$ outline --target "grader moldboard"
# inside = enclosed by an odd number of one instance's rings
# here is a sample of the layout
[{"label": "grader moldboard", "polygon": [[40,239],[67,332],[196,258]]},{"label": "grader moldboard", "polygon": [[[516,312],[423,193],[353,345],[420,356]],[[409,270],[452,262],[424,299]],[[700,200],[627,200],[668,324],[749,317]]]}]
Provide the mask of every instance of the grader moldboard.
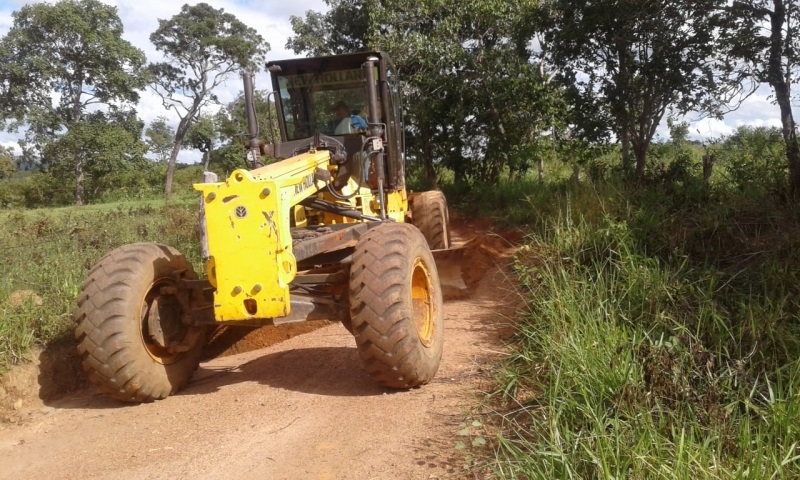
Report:
[{"label": "grader moldboard", "polygon": [[[393,65],[385,53],[375,52],[269,62],[281,141],[260,144],[254,109],[252,75],[244,74],[250,140],[248,158],[254,169],[236,169],[224,183],[210,173],[194,188],[202,193],[200,227],[206,277],[200,280],[183,255],[171,247],[153,243],[128,244],[109,253],[92,268],[79,296],[76,334],[83,365],[91,381],[110,397],[127,402],[145,402],[168,397],[185,385],[197,367],[208,329],[216,325],[262,326],[321,319],[339,321],[354,335],[359,353],[369,375],[386,388],[408,389],[430,382],[439,367],[443,344],[443,298],[434,253],[441,252],[452,261],[447,203],[440,191],[407,195],[404,168],[404,138],[399,89]],[[259,159],[266,154],[281,161],[263,167]]]}]

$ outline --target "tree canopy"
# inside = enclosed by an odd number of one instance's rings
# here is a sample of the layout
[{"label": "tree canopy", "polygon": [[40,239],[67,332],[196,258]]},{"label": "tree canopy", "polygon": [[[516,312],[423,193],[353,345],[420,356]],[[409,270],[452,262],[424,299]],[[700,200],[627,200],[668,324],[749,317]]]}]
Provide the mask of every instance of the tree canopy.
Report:
[{"label": "tree canopy", "polygon": [[663,0],[650,2],[576,1],[559,0],[546,4],[538,13],[537,18],[542,35],[542,52],[544,60],[558,72],[557,78],[572,92],[571,97],[580,114],[572,120],[590,140],[613,134],[622,142],[623,163],[629,167],[628,153],[631,145],[636,161],[636,177],[642,177],[645,168],[647,152],[658,127],[668,112],[686,113],[693,110],[714,112],[721,92],[720,75],[721,66],[714,61],[718,46],[715,30],[719,25],[719,13],[726,2],[719,0],[694,1],[689,9],[683,1]]},{"label": "tree canopy", "polygon": [[552,125],[556,114],[551,107],[558,102],[539,71],[538,66],[530,62],[524,20],[537,5],[535,1],[491,1],[385,0],[378,2],[355,0],[330,0],[328,13],[308,12],[305,18],[291,18],[295,34],[286,45],[299,53],[304,52],[315,55],[351,50],[378,49],[387,51],[393,58],[404,87],[409,156],[424,161],[429,179],[436,183],[434,159],[453,169],[459,179],[495,180],[507,164],[522,170],[528,168],[529,157],[524,155],[537,133]]},{"label": "tree canopy", "polygon": [[[115,7],[108,6],[96,0],[62,0],[54,4],[43,3],[25,6],[13,13],[13,24],[9,32],[0,42],[0,120],[11,130],[16,131],[23,127],[27,128],[25,144],[40,156],[45,145],[79,127],[91,107],[103,106],[113,111],[125,110],[138,100],[138,90],[145,85],[140,71],[145,62],[144,53],[122,38],[123,26]],[[84,151],[76,151],[72,162],[74,168],[69,176],[75,180],[75,203],[82,204],[84,200]]]},{"label": "tree canopy", "polygon": [[[800,4],[783,0],[702,0],[689,3],[672,0],[641,2],[541,0],[325,0],[328,10],[290,18],[294,33],[285,45],[299,54],[326,55],[380,49],[391,54],[403,96],[407,158],[422,165],[433,187],[442,168],[452,172],[459,182],[494,182],[504,174],[513,179],[539,164],[542,179],[544,159],[559,157],[579,165],[603,152],[621,152],[623,171],[642,180],[658,127],[666,125],[681,144],[690,133],[677,117],[688,112],[719,117],[759,85],[769,84],[780,116],[790,196],[800,197],[800,148],[792,109],[800,97],[792,88],[800,78]],[[178,154],[185,147],[202,151],[205,164],[227,169],[243,166],[241,136],[246,130],[243,99],[219,106],[219,87],[242,71],[260,68],[270,47],[258,32],[230,13],[203,3],[183,6],[173,17],[161,20],[149,39],[165,59],[145,67],[144,53],[122,38],[123,26],[116,9],[97,0],[62,0],[23,6],[13,14],[13,26],[0,41],[0,125],[21,135],[22,155],[12,161],[26,169],[41,168],[74,186],[74,202],[83,204],[89,189],[111,170],[138,164],[145,148],[149,157],[167,165],[163,191],[169,197]],[[173,128],[166,116],[157,118],[144,132],[144,143],[131,137],[142,128],[133,108],[146,85],[158,94],[177,125]],[[262,140],[271,140],[267,113],[274,109],[265,91],[256,98]]]},{"label": "tree canopy", "polygon": [[10,178],[17,170],[17,166],[14,157],[14,152],[12,148],[8,147],[0,146],[0,180]]},{"label": "tree canopy", "polygon": [[257,32],[223,9],[216,9],[205,3],[193,5],[184,5],[179,13],[167,20],[159,20],[159,27],[150,37],[151,42],[166,57],[166,61],[152,64],[148,67],[152,76],[151,87],[162,99],[165,108],[175,111],[180,119],[175,135],[173,149],[169,159],[165,183],[165,195],[169,198],[172,191],[172,181],[177,157],[191,126],[207,106],[218,103],[214,90],[233,74],[244,69],[256,70],[263,62],[269,46]]},{"label": "tree canopy", "polygon": [[155,156],[157,161],[164,164],[168,163],[172,151],[175,133],[174,129],[169,125],[167,117],[159,116],[152,122],[145,132],[145,141],[147,145],[149,153]]}]

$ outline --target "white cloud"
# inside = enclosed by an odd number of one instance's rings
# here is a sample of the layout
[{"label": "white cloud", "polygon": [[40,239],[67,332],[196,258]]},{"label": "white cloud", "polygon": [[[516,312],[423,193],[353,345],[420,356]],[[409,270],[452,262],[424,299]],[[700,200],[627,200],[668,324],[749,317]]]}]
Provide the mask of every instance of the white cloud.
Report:
[{"label": "white cloud", "polygon": [[732,134],[735,130],[734,128],[725,122],[725,121],[713,118],[706,118],[690,124],[690,138],[703,140],[720,138]]},{"label": "white cloud", "polygon": [[[738,128],[743,126],[764,127],[781,127],[780,112],[779,108],[773,101],[772,89],[766,84],[761,86],[750,96],[739,105],[737,109],[726,114],[722,120],[711,118],[702,118],[696,114],[689,114],[677,120],[689,122],[689,135],[691,139],[703,141],[717,139],[723,136],[732,134]],[[670,138],[665,119],[659,127],[658,132],[658,138],[665,140]],[[794,107],[794,116],[796,121],[800,120],[800,109]]]},{"label": "white cloud", "polygon": [[21,150],[18,145],[15,139],[8,137],[7,138],[0,134],[0,146],[7,148],[12,148],[16,155],[21,154]]}]

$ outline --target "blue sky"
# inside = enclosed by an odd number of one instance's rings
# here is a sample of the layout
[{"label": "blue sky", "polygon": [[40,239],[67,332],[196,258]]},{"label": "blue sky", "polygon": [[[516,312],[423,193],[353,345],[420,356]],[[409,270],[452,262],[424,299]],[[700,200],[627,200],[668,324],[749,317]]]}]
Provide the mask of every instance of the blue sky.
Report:
[{"label": "blue sky", "polygon": [[[323,0],[305,0],[298,2],[283,0],[206,0],[209,4],[233,13],[241,20],[257,30],[270,44],[269,59],[289,58],[296,55],[285,49],[286,40],[292,33],[289,19],[291,15],[303,15],[306,10],[325,10],[326,6]],[[144,51],[151,62],[161,58],[148,41],[149,34],[156,29],[158,18],[168,18],[178,12],[185,1],[181,0],[102,0],[106,3],[117,6],[125,28],[124,37]],[[685,119],[691,123],[690,133],[693,138],[715,138],[729,134],[741,125],[780,126],[779,111],[768,98],[772,91],[766,86],[762,86],[754,95],[747,99],[739,109],[726,116],[724,120],[706,119],[699,120],[691,115]],[[165,115],[177,124],[177,119],[164,109],[159,98],[151,92],[143,92],[138,109],[139,116],[148,123],[158,116]],[[0,0],[0,36],[4,34],[12,24],[11,13],[23,5],[35,2],[23,0]],[[232,100],[241,89],[239,77],[233,76],[217,93],[223,103]],[[0,132],[0,145],[16,147],[17,135]],[[199,152],[186,151],[181,153],[181,162],[191,162],[199,159]],[[257,88],[268,88],[267,76],[262,73],[256,78]],[[660,139],[668,138],[667,127],[663,124],[658,133]],[[800,108],[795,108],[795,119],[800,118]]]}]

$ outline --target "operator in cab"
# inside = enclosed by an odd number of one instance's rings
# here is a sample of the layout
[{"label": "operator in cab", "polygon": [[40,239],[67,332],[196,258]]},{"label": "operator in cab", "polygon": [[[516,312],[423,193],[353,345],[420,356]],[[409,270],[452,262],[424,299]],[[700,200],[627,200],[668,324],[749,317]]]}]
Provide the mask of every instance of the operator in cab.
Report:
[{"label": "operator in cab", "polygon": [[345,102],[341,101],[335,105],[334,110],[336,121],[336,127],[333,135],[343,135],[365,131],[367,128],[367,123],[361,116],[352,114]]}]

